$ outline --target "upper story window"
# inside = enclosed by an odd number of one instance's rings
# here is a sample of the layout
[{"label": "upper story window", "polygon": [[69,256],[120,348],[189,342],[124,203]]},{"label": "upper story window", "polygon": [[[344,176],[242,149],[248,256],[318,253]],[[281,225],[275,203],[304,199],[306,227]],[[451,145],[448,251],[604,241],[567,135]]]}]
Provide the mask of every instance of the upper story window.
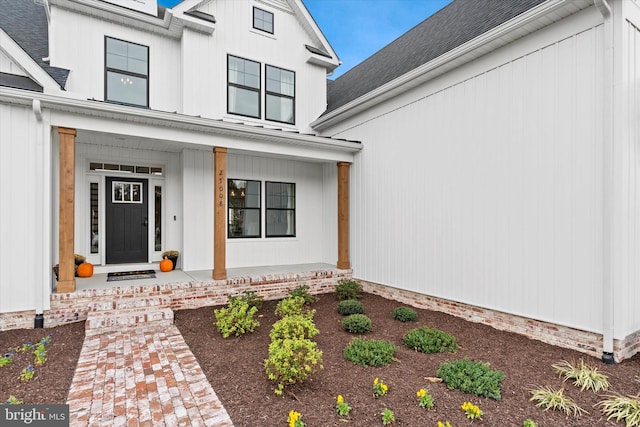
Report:
[{"label": "upper story window", "polygon": [[274,17],[273,13],[254,7],[253,10],[253,28],[272,34],[274,33]]},{"label": "upper story window", "polygon": [[148,107],[149,52],[149,47],[112,38],[106,36],[105,41],[105,101],[143,107]]},{"label": "upper story window", "polygon": [[260,63],[233,56],[228,56],[228,112],[246,116],[260,118],[261,113],[260,106],[261,76],[260,69]]},{"label": "upper story window", "polygon": [[295,123],[295,76],[294,72],[267,65],[266,66],[266,119],[291,124]]}]

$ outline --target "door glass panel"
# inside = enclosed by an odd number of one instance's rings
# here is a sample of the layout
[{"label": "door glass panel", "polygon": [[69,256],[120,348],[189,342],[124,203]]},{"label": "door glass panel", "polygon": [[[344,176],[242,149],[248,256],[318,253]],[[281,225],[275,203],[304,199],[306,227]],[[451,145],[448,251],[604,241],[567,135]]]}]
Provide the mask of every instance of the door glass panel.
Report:
[{"label": "door glass panel", "polygon": [[162,202],[162,186],[155,186],[155,210],[154,214],[155,222],[155,245],[154,250],[157,252],[162,250],[162,224],[161,220]]},{"label": "door glass panel", "polygon": [[99,192],[99,188],[98,183],[90,183],[90,225],[91,247],[90,251],[92,254],[99,253],[99,208],[98,204]]}]

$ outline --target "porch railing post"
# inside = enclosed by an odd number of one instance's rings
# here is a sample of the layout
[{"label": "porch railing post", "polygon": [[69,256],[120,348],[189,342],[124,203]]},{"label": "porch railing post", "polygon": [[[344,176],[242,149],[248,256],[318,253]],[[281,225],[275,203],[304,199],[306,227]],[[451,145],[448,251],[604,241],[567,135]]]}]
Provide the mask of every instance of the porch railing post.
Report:
[{"label": "porch railing post", "polygon": [[56,291],[58,293],[74,292],[76,288],[75,273],[74,244],[74,226],[75,215],[74,211],[75,201],[75,139],[76,129],[58,127],[59,141],[59,256],[58,281]]},{"label": "porch railing post", "polygon": [[226,190],[227,186],[226,179],[226,162],[227,148],[223,147],[214,147],[214,171],[215,175],[214,182],[214,268],[212,274],[212,278],[216,280],[223,280],[227,278],[226,263]]}]

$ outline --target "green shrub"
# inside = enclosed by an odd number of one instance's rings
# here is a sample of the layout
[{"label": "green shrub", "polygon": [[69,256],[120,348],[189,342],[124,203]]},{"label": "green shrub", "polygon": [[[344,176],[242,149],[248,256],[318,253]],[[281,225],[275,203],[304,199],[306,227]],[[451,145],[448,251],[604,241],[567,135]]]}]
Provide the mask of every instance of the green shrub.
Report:
[{"label": "green shrub", "polygon": [[484,363],[472,361],[467,358],[463,358],[455,361],[442,363],[437,372],[437,376],[443,380],[450,389],[455,389],[480,396],[484,396],[498,400],[501,398],[500,391],[501,383],[504,378],[504,372],[491,370],[488,363]]},{"label": "green shrub", "polygon": [[300,383],[304,381],[312,374],[319,369],[322,369],[322,352],[317,348],[317,344],[313,341],[308,339],[285,339],[273,341],[269,346],[268,352],[269,356],[265,361],[264,366],[269,379],[278,382],[274,393],[281,395],[284,387],[291,384]]},{"label": "green shrub", "polygon": [[314,313],[307,313],[305,314],[301,314],[286,316],[275,322],[270,333],[270,337],[272,341],[288,339],[310,339],[319,333],[312,319]]},{"label": "green shrub", "polygon": [[341,301],[338,305],[338,312],[343,315],[360,314],[364,314],[364,308],[363,304],[359,301],[355,299],[345,300]]},{"label": "green shrub", "polygon": [[385,366],[390,364],[397,348],[390,342],[382,340],[369,340],[358,338],[354,338],[345,348],[343,352],[344,358],[360,366]]},{"label": "green shrub", "polygon": [[251,307],[256,307],[258,311],[261,309],[263,303],[264,297],[258,294],[254,291],[245,290],[242,294],[230,297],[229,300],[236,298],[244,301]]},{"label": "green shrub", "polygon": [[309,293],[309,285],[301,285],[290,291],[289,290],[288,297],[302,297],[304,301],[304,304],[311,304],[317,301],[318,297]]},{"label": "green shrub", "polygon": [[261,324],[253,318],[258,309],[255,307],[250,307],[247,302],[238,298],[231,298],[228,303],[227,307],[214,310],[216,321],[216,325],[223,338],[227,338],[231,335],[239,336],[247,332],[252,332]]},{"label": "green shrub", "polygon": [[416,311],[411,308],[402,306],[394,309],[393,312],[393,318],[402,322],[417,321],[418,316]]},{"label": "green shrub", "polygon": [[293,315],[298,315],[303,313],[304,298],[300,296],[290,296],[285,298],[278,302],[276,307],[275,314],[281,318],[286,316]]},{"label": "green shrub", "polygon": [[363,314],[353,314],[346,317],[342,322],[342,327],[347,331],[351,333],[364,333],[370,331],[372,326],[371,320]]},{"label": "green shrub", "polygon": [[436,353],[448,351],[453,352],[459,348],[454,337],[440,330],[425,327],[410,330],[403,336],[403,341],[406,346],[417,351],[425,353]]},{"label": "green shrub", "polygon": [[351,279],[341,279],[335,287],[336,292],[338,300],[359,299],[362,295],[362,285],[358,281]]}]

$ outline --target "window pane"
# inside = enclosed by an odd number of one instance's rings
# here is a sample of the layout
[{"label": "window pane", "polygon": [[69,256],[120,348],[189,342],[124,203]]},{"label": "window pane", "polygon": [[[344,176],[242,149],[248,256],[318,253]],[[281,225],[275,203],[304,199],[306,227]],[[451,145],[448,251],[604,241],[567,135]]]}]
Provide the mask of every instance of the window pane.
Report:
[{"label": "window pane", "polygon": [[295,75],[292,71],[285,70],[270,66],[266,66],[267,87],[267,91],[294,97],[295,93]]},{"label": "window pane", "polygon": [[142,78],[110,71],[107,74],[107,101],[118,102],[134,105],[147,106],[147,80]]},{"label": "window pane", "polygon": [[125,69],[126,64],[127,50],[127,43],[123,41],[110,38],[106,38],[107,62],[107,66],[114,68]]},{"label": "window pane", "polygon": [[293,99],[281,97],[273,95],[267,95],[266,100],[266,119],[276,121],[294,124],[294,104]]},{"label": "window pane", "polygon": [[154,212],[155,228],[155,243],[154,250],[157,252],[162,250],[162,223],[161,219],[162,205],[162,186],[155,186],[155,208]]},{"label": "window pane", "polygon": [[231,86],[229,86],[228,98],[229,104],[229,112],[232,113],[253,117],[259,117],[259,92],[254,91]]},{"label": "window pane", "polygon": [[276,237],[295,236],[295,211],[291,210],[269,210],[268,208],[266,215],[266,237]]},{"label": "window pane", "polygon": [[254,25],[253,23],[254,28],[262,30],[273,34],[273,14],[269,12],[256,8],[254,8]]},{"label": "window pane", "polygon": [[238,209],[230,208],[228,214],[228,233],[229,237],[260,237],[260,209]]},{"label": "window pane", "polygon": [[90,226],[91,246],[90,253],[94,254],[99,252],[99,207],[98,203],[99,199],[99,183],[90,183]]},{"label": "window pane", "polygon": [[260,89],[260,64],[256,62],[250,61],[231,56],[229,58],[229,82],[232,83],[257,89]]}]

